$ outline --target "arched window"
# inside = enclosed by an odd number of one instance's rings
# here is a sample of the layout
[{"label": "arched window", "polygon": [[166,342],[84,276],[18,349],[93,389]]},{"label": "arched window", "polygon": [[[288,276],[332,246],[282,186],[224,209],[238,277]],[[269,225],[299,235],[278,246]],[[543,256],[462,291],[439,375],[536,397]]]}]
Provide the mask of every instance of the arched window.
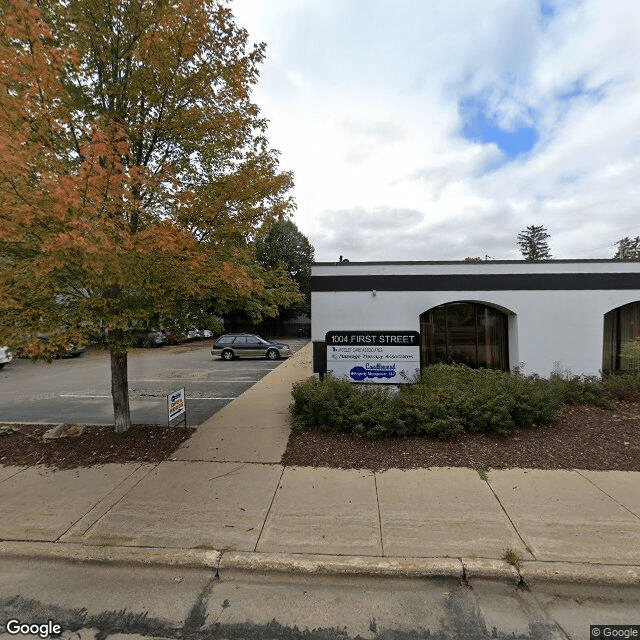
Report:
[{"label": "arched window", "polygon": [[640,363],[625,358],[622,352],[624,344],[629,341],[640,340],[640,302],[633,302],[612,310],[605,314],[604,319],[603,372],[616,371],[637,371],[640,367]]},{"label": "arched window", "polygon": [[474,302],[452,302],[435,307],[420,315],[421,341],[421,360],[423,366],[436,363],[462,363],[474,368],[485,367],[509,370],[508,345],[508,321],[507,314],[492,307]]}]

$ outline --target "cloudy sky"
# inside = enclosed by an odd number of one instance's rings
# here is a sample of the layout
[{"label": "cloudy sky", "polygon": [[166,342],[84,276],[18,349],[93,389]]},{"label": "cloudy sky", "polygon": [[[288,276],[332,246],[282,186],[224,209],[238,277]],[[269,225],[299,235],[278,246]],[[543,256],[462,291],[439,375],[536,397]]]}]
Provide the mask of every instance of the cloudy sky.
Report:
[{"label": "cloudy sky", "polygon": [[232,6],[238,22],[247,28],[253,41],[267,42],[267,57],[254,98],[270,122],[269,141],[281,154],[281,167],[295,172],[296,223],[315,246],[317,261],[335,261],[341,255],[356,260],[456,260],[471,256],[519,259],[516,234],[529,224],[547,226],[553,258],[612,258],[618,238],[640,235],[640,3],[636,0],[393,0],[234,0]]}]

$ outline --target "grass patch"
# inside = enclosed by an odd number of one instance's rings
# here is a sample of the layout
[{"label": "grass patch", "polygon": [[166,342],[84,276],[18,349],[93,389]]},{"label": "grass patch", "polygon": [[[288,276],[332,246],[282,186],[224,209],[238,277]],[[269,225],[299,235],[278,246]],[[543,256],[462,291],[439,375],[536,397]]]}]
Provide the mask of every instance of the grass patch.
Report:
[{"label": "grass patch", "polygon": [[522,558],[518,551],[508,546],[505,550],[501,558],[508,564],[512,566],[517,569],[519,569],[521,564]]},{"label": "grass patch", "polygon": [[485,463],[474,460],[469,460],[469,466],[476,471],[481,479],[486,482],[488,481],[488,473],[490,469]]}]

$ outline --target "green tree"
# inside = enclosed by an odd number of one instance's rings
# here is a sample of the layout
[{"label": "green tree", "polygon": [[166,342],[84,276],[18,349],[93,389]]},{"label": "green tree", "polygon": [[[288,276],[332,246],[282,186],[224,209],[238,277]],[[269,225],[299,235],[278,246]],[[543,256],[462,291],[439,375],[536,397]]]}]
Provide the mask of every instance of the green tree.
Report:
[{"label": "green tree", "polygon": [[547,240],[550,236],[544,226],[529,225],[517,235],[517,243],[525,259],[529,261],[535,261],[548,259],[552,258]]},{"label": "green tree", "polygon": [[633,238],[625,237],[616,242],[617,249],[613,259],[620,260],[640,260],[640,236]]},{"label": "green tree", "polygon": [[[247,47],[248,33],[236,25],[226,5],[210,0],[67,0],[3,0],[0,21],[0,278],[1,343],[25,347],[30,355],[47,357],[63,343],[86,341],[97,334],[110,353],[115,429],[122,432],[130,426],[126,354],[136,332],[165,318],[175,328],[202,308],[202,298],[215,298],[226,306],[239,299],[252,301],[254,313],[271,312],[265,300],[295,296],[294,288],[255,268],[251,246],[262,227],[292,211],[292,174],[278,170],[277,153],[267,147],[266,122],[250,99],[265,46]],[[47,345],[37,341],[39,332],[51,336]]]},{"label": "green tree", "polygon": [[291,220],[281,218],[273,222],[256,241],[256,257],[260,264],[269,269],[281,268],[295,281],[304,299],[304,304],[300,311],[309,312],[311,301],[311,267],[314,257],[314,249],[305,235],[300,231],[295,223]]}]

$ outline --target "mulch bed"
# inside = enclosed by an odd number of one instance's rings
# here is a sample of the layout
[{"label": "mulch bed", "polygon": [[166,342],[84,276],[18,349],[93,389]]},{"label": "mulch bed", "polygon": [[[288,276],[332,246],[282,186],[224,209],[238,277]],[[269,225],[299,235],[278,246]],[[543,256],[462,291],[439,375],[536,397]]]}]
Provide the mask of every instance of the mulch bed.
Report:
[{"label": "mulch bed", "polygon": [[69,469],[110,463],[143,462],[156,463],[166,459],[185,441],[195,432],[192,428],[167,428],[145,425],[133,425],[126,433],[115,433],[113,426],[87,426],[83,433],[78,436],[43,441],[42,435],[54,425],[0,423],[0,434],[6,426],[11,428],[16,432],[0,436],[0,465],[32,466],[38,464],[59,469]]},{"label": "mulch bed", "polygon": [[[282,462],[287,465],[381,470],[391,468],[472,467],[482,472],[489,469],[516,468],[615,470],[640,471],[640,401],[621,402],[612,411],[586,405],[566,406],[553,424],[529,430],[518,429],[508,437],[479,434],[465,434],[453,440],[444,441],[423,437],[369,441],[358,435],[334,435],[318,430],[300,434],[291,434]],[[4,427],[11,426],[18,432],[0,436],[0,465],[32,466],[38,464],[60,469],[68,469],[110,463],[139,462],[160,462],[170,457],[175,450],[195,432],[191,429],[134,425],[124,434],[115,433],[112,426],[88,426],[80,436],[43,442],[42,436],[52,425],[15,425],[0,422],[0,433]]]},{"label": "mulch bed", "polygon": [[520,468],[640,471],[640,402],[617,402],[614,411],[586,405],[566,406],[553,424],[531,429],[518,429],[510,436],[497,436],[481,434],[464,434],[452,440],[444,441],[423,437],[396,438],[378,441],[370,441],[358,435],[347,434],[333,435],[319,430],[298,434],[292,433],[282,460],[285,465],[381,470],[390,468],[471,467],[483,472],[489,469]]}]

